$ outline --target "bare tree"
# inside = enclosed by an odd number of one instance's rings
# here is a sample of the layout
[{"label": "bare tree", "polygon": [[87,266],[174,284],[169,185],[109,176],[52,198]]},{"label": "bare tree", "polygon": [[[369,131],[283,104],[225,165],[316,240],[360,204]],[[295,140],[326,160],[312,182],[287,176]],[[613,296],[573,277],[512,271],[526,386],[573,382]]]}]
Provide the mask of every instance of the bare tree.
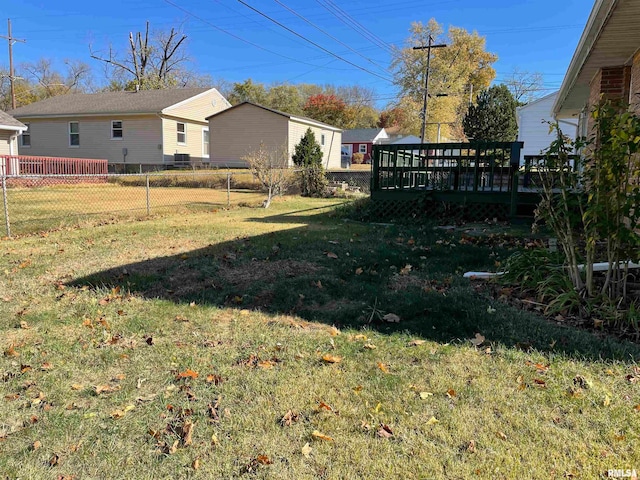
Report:
[{"label": "bare tree", "polygon": [[125,88],[132,88],[134,85],[141,89],[157,89],[180,86],[185,86],[190,80],[193,75],[186,67],[189,59],[185,49],[187,36],[178,29],[173,28],[168,32],[161,31],[150,35],[150,24],[146,22],[145,32],[129,33],[129,43],[126,54],[118,55],[110,45],[108,55],[102,55],[90,48],[91,57],[103,63],[113,82],[120,84]]},{"label": "bare tree", "polygon": [[519,104],[523,105],[541,96],[541,92],[543,91],[543,75],[538,72],[530,72],[521,70],[517,67],[513,69],[512,73],[505,77],[503,82],[511,92],[514,97]]},{"label": "bare tree", "polygon": [[43,58],[36,62],[22,64],[20,68],[22,75],[33,87],[37,92],[38,99],[43,99],[73,92],[82,92],[90,90],[91,78],[91,69],[85,62],[77,61],[65,60],[66,72],[60,72],[54,69],[52,60]]},{"label": "bare tree", "polygon": [[275,149],[269,150],[262,142],[259,147],[242,158],[247,162],[252,172],[261,184],[268,195],[267,199],[263,202],[263,207],[267,209],[270,205],[274,195],[282,195],[288,187],[292,178],[291,171],[287,169],[288,164],[289,154],[286,145]]}]

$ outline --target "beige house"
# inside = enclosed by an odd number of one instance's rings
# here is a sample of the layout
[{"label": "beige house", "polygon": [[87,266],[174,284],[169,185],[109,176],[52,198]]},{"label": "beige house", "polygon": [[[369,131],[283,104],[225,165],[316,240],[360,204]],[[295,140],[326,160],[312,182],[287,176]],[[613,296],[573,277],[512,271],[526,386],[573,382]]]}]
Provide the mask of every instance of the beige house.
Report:
[{"label": "beige house", "polygon": [[288,148],[290,163],[292,153],[307,129],[311,128],[323,152],[324,168],[341,168],[341,144],[342,130],[338,128],[307,118],[289,114],[248,102],[245,102],[207,117],[211,134],[211,164],[224,167],[246,167],[246,163],[242,158],[259,147],[262,142],[268,149]]},{"label": "beige house", "polygon": [[134,92],[107,92],[92,94],[73,94],[54,97],[12,110],[12,115],[27,126],[28,130],[21,135],[18,148],[21,155],[47,156],[81,158],[103,158],[116,165],[140,167],[200,164],[209,162],[209,129],[205,118],[231,106],[216,89],[190,88],[188,89],[154,90]]},{"label": "beige house", "polygon": [[28,128],[26,126],[8,114],[0,110],[0,155],[18,155],[18,144],[17,140],[19,135]]}]

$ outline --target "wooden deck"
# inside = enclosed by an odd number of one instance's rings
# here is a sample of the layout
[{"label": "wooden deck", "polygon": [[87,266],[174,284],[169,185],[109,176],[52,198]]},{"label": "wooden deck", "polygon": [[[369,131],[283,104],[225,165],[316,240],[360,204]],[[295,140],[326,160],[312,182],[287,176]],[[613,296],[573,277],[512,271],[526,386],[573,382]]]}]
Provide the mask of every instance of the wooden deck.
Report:
[{"label": "wooden deck", "polygon": [[540,200],[540,189],[536,181],[537,175],[536,170],[544,160],[544,156],[526,156],[524,165],[520,165],[520,154],[523,142],[506,143],[459,143],[408,145],[374,145],[373,153],[371,195],[374,202],[401,202],[423,197],[436,202],[444,202],[461,205],[484,205],[483,212],[490,212],[489,205],[496,205],[496,212],[507,212],[507,216],[532,215],[533,210]]}]

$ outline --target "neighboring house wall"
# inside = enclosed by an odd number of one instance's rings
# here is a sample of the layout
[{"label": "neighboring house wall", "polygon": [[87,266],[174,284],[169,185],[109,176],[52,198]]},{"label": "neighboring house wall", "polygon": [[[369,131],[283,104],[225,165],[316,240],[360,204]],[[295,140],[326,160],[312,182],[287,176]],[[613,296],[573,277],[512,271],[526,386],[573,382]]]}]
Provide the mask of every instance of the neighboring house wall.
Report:
[{"label": "neighboring house wall", "polygon": [[[323,154],[323,166],[326,168],[340,168],[341,164],[340,156],[341,138],[341,132],[337,132],[317,126],[310,125],[306,123],[296,121],[292,119],[289,121],[288,148],[291,155],[294,151],[296,146],[309,128],[311,129],[314,134],[317,143],[320,144]],[[324,135],[324,144],[322,144],[322,135]]]},{"label": "neighboring house wall", "polygon": [[[211,158],[204,156],[203,148],[203,129],[209,130],[209,125],[205,122],[198,122],[175,118],[167,118],[162,118],[163,146],[163,159],[164,163],[174,163],[175,154],[190,154],[190,162],[196,164],[209,162]],[[179,122],[185,125],[186,140],[185,144],[178,144],[178,133],[177,128]]]},{"label": "neighboring house wall", "polygon": [[[157,164],[162,162],[162,120],[157,116],[115,116],[105,117],[75,117],[50,119],[34,118],[23,120],[30,125],[31,147],[19,146],[20,155],[47,156],[81,158],[106,158],[110,163]],[[79,126],[80,146],[69,146],[69,122],[77,121]],[[122,120],[123,134],[121,139],[112,139],[112,120]],[[127,148],[127,156],[123,156],[123,148]]]},{"label": "neighboring house wall", "polygon": [[[4,155],[17,154],[18,152],[15,136],[16,131],[0,130],[0,155]],[[12,149],[12,141],[13,143],[13,152]]]},{"label": "neighboring house wall", "polygon": [[265,148],[273,150],[289,146],[288,139],[288,118],[251,105],[242,105],[220,115],[209,118],[211,154],[210,159],[212,164],[219,166],[227,166],[232,167],[239,166],[243,167],[247,164],[242,158],[259,147],[261,142],[265,144]]},{"label": "neighboring house wall", "polygon": [[[556,136],[554,132],[550,132],[548,122],[553,122],[554,118],[552,110],[557,93],[542,98],[527,105],[518,108],[518,141],[524,142],[524,147],[521,152],[521,164],[525,155],[540,155],[543,150],[547,149]],[[563,120],[560,126],[564,134],[573,140],[576,136],[577,120],[573,121]]]},{"label": "neighboring house wall", "polygon": [[205,118],[231,106],[229,102],[216,90],[212,90],[196,96],[178,104],[164,109],[163,114],[174,117],[206,123]]},{"label": "neighboring house wall", "polygon": [[371,160],[372,149],[373,143],[369,142],[347,142],[342,145],[351,145],[352,154],[360,153],[360,145],[366,145],[366,153],[364,153],[364,161],[367,162]]}]

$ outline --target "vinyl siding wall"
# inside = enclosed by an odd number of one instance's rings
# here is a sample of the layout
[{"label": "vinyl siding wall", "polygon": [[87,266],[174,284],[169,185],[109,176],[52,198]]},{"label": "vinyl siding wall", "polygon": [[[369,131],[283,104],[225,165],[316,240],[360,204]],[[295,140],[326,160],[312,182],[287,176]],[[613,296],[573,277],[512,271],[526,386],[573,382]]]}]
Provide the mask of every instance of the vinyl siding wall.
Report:
[{"label": "vinyl siding wall", "polygon": [[[203,156],[203,129],[207,129],[208,125],[204,122],[196,122],[183,119],[167,118],[162,118],[164,154],[164,163],[174,163],[174,154],[189,154],[191,163],[197,164],[200,163],[207,163],[210,159]],[[186,131],[186,145],[178,144],[177,123],[184,123]]]},{"label": "vinyl siding wall", "polygon": [[341,168],[341,143],[342,133],[296,121],[290,119],[289,124],[289,149],[290,153],[294,152],[296,146],[310,127],[315,136],[316,141],[321,144],[321,135],[325,134],[325,144],[321,146],[323,154],[323,166],[328,169]]},{"label": "vinyl siding wall", "polygon": [[[161,129],[163,124],[158,116],[110,116],[108,117],[83,117],[52,119],[23,118],[21,122],[30,124],[31,142],[31,147],[19,147],[19,154],[24,155],[106,159],[111,163],[152,164],[158,164],[162,162],[162,151],[161,146],[163,142]],[[69,124],[72,120],[79,123],[80,144],[77,148],[69,146]],[[123,139],[111,139],[111,120],[121,120],[123,124]],[[127,148],[127,154],[125,159],[122,148]]]},{"label": "vinyl siding wall", "polygon": [[191,99],[177,107],[170,107],[163,110],[163,114],[173,117],[177,117],[200,122],[206,123],[206,118],[227,108],[230,106],[226,100],[216,89],[196,98]]},{"label": "vinyl siding wall", "polygon": [[[15,134],[15,132],[6,130],[0,130],[0,155],[11,155],[11,146],[10,144],[11,140],[11,136]],[[15,138],[13,141],[13,154],[18,154],[17,144]]]},{"label": "vinyl siding wall", "polygon": [[[556,96],[552,95],[531,103],[518,109],[518,119],[519,123],[518,134],[518,141],[524,142],[524,147],[521,153],[521,163],[524,163],[524,155],[540,155],[542,150],[548,148],[552,141],[556,139],[553,132],[549,133],[549,125],[542,121],[554,121],[552,109]],[[560,124],[563,133],[572,139],[576,137],[577,119],[575,119],[575,125],[571,126],[564,122]]]},{"label": "vinyl siding wall", "polygon": [[241,167],[247,166],[242,158],[250,152],[257,149],[262,141],[268,149],[278,149],[288,145],[287,138],[288,118],[249,104],[240,106],[209,119],[211,158],[211,163],[218,166]]}]

